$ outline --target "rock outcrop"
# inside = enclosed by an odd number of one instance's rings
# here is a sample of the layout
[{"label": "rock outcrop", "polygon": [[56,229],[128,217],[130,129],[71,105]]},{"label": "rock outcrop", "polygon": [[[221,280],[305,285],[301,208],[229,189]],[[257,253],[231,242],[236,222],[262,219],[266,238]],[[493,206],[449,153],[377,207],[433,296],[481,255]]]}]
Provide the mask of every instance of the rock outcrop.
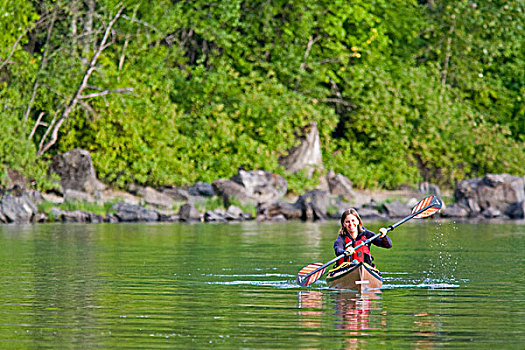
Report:
[{"label": "rock outcrop", "polygon": [[341,197],[348,201],[353,200],[356,196],[352,186],[352,182],[345,176],[341,174],[337,174],[331,170],[330,170],[326,176],[330,193],[330,194]]},{"label": "rock outcrop", "polygon": [[243,205],[251,205],[256,206],[260,204],[272,203],[281,199],[287,193],[287,181],[280,175],[271,173],[267,171],[259,170],[247,171],[240,169],[238,173],[229,179],[221,179],[217,180],[212,183],[214,193],[223,198],[225,206],[229,206],[234,199]]},{"label": "rock outcrop", "polygon": [[[418,190],[405,189],[389,192],[354,191],[351,180],[343,175],[330,171],[322,178],[325,185],[296,197],[295,202],[287,202],[287,182],[281,175],[262,170],[241,170],[229,179],[218,179],[211,184],[199,182],[192,186],[179,187],[165,186],[158,189],[130,184],[128,192],[107,189],[97,178],[88,151],[75,149],[53,158],[50,170],[61,176],[61,191],[45,193],[26,189],[27,181],[16,171],[7,171],[8,183],[1,188],[0,207],[0,223],[31,223],[49,221],[96,223],[103,222],[225,222],[251,220],[266,221],[282,221],[291,220],[314,221],[339,218],[344,211],[352,207],[356,208],[363,219],[387,220],[408,216],[421,195],[440,195],[440,187],[426,182],[420,184]],[[525,178],[507,174],[488,174],[481,178],[459,181],[454,193],[455,203],[448,206],[444,203],[440,212],[435,217],[470,219],[503,219],[520,220],[525,219]],[[318,154],[318,133],[316,124],[312,124],[298,147],[290,151],[289,157],[280,159],[290,171],[312,169],[322,165],[322,158]],[[114,203],[109,213],[103,216],[81,210],[65,211],[58,208],[64,202],[96,203],[100,205]],[[44,202],[57,204],[48,215],[38,212],[37,205]],[[196,208],[215,206],[219,200],[227,209],[219,208],[202,213]],[[233,203],[240,203],[241,208],[249,204],[256,210],[255,217],[250,213],[246,213]],[[390,201],[393,194],[397,197],[400,193],[405,200]]]},{"label": "rock outcrop", "polygon": [[520,216],[520,209],[525,198],[525,185],[523,177],[520,177],[507,174],[488,174],[482,178],[478,178],[460,181],[457,186],[454,194],[456,201],[454,208],[448,210],[447,215],[450,215],[453,210],[456,211],[460,208],[464,208],[467,212],[469,217],[476,217],[480,216],[488,218],[503,217],[505,216],[515,218]]},{"label": "rock outcrop", "polygon": [[159,221],[159,214],[156,210],[151,210],[135,205],[127,203],[120,202],[113,205],[111,209],[115,212],[114,216],[121,222],[135,222],[139,221],[150,222]]},{"label": "rock outcrop", "polygon": [[60,182],[63,191],[70,189],[73,190],[85,192],[91,194],[104,189],[105,185],[98,180],[93,166],[91,157],[88,151],[79,149],[74,149],[65,153],[54,156],[51,163],[50,171],[59,175],[61,179]]},{"label": "rock outcrop", "polygon": [[0,199],[0,222],[5,223],[10,223],[21,224],[30,223],[38,212],[37,208],[33,202],[27,194],[23,194],[19,196],[4,195]]},{"label": "rock outcrop", "polygon": [[304,170],[309,177],[311,177],[316,168],[323,168],[323,164],[321,146],[317,123],[312,123],[303,130],[304,134],[300,136],[300,140],[298,146],[291,148],[286,156],[282,156],[279,160],[279,164],[292,173],[294,173],[300,170]]}]

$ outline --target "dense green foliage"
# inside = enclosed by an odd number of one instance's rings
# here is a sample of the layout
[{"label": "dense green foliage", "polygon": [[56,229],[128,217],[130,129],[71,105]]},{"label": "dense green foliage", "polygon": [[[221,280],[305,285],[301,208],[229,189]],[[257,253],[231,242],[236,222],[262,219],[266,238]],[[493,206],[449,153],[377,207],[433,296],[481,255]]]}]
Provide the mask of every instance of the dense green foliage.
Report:
[{"label": "dense green foliage", "polygon": [[473,2],[469,0],[419,1],[282,1],[201,0],[187,1],[44,0],[36,1],[22,0],[14,2],[3,1],[0,8],[0,111],[3,127],[0,136],[0,170],[14,168],[38,178],[35,161],[76,147],[90,150],[99,177],[104,181],[121,187],[131,182],[154,185],[171,184],[180,185],[232,176],[240,166],[249,169],[264,169],[286,175],[294,192],[313,183],[300,175],[286,174],[277,161],[296,141],[303,128],[315,121],[320,129],[325,167],[348,176],[357,187],[392,188],[425,180],[448,186],[463,178],[503,172],[522,175],[525,168],[525,48],[525,5],[521,0]]}]

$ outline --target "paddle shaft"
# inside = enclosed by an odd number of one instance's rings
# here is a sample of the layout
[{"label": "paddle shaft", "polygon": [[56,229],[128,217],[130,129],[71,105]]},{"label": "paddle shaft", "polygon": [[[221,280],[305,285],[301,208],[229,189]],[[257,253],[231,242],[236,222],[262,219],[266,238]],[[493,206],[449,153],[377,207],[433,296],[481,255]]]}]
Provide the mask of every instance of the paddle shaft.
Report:
[{"label": "paddle shaft", "polygon": [[[409,220],[433,206],[433,202],[427,206],[395,223],[394,224],[389,226],[386,230],[387,232],[392,231],[393,231],[395,227],[399,226]],[[381,235],[381,233],[378,233],[363,242],[354,248],[354,250],[355,250],[361,247],[366,244],[368,244],[375,239]],[[336,260],[341,257],[345,255],[344,254],[339,256]]]},{"label": "paddle shaft", "polygon": [[[430,204],[423,208],[395,223],[387,228],[387,232],[394,230],[394,228],[400,225],[413,218],[419,214],[425,211],[433,206],[433,203]],[[314,270],[306,275],[301,277],[301,280],[304,280],[315,273],[325,268],[331,264],[344,257],[346,254],[341,254],[333,259]],[[368,239],[352,249],[356,250],[366,244],[368,244],[375,239],[381,235],[381,232]]]}]

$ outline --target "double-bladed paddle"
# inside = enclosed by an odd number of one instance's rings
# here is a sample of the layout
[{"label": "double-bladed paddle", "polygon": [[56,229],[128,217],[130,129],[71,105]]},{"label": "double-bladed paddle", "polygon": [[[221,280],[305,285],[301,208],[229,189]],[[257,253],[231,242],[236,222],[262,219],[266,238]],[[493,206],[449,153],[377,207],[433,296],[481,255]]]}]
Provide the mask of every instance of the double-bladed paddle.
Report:
[{"label": "double-bladed paddle", "polygon": [[[436,196],[430,196],[421,200],[412,210],[410,215],[392,225],[387,228],[387,232],[391,231],[396,227],[404,223],[413,218],[423,218],[431,216],[436,212],[441,209],[442,203],[440,199]],[[342,254],[324,264],[320,263],[312,263],[304,267],[298,272],[297,279],[297,283],[301,286],[307,286],[315,282],[324,274],[326,267],[345,256],[345,254]],[[360,244],[353,249],[355,250],[366,244],[368,244],[382,234],[378,233]]]}]

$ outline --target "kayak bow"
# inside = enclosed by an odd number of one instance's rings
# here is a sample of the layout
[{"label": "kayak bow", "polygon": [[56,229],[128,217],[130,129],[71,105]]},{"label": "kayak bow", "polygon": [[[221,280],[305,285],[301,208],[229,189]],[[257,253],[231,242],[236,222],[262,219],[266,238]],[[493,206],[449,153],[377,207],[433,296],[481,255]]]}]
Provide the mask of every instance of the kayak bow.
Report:
[{"label": "kayak bow", "polygon": [[379,270],[364,262],[354,263],[347,262],[329,271],[326,280],[330,288],[347,289],[355,290],[361,292],[372,289],[380,289],[382,286],[382,278]]}]

